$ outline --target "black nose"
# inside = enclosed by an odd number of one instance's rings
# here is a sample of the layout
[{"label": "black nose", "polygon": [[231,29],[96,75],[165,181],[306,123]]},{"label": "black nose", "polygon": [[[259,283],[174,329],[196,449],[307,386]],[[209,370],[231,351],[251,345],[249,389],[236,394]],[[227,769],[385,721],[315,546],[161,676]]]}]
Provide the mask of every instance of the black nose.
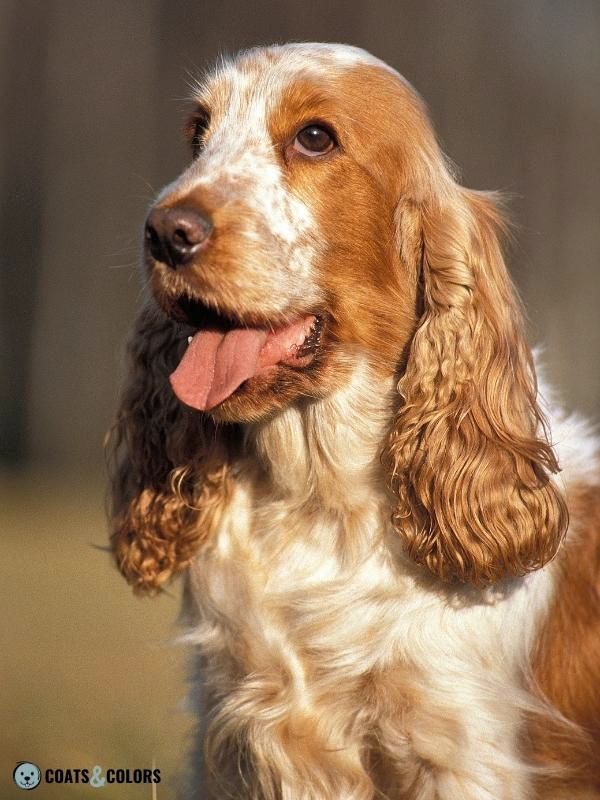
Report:
[{"label": "black nose", "polygon": [[194,209],[174,207],[175,208],[154,208],[148,216],[145,228],[145,236],[146,246],[155,260],[160,261],[175,269],[188,263],[202,247],[208,239],[212,230],[212,223],[207,217]]}]

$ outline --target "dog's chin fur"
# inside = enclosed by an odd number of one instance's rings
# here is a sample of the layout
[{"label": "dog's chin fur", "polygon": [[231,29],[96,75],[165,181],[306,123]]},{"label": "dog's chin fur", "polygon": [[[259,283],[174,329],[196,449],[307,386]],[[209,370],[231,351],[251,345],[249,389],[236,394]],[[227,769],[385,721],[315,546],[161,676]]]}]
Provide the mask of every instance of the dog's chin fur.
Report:
[{"label": "dog's chin fur", "polygon": [[325,379],[321,377],[327,370],[326,365],[311,365],[310,370],[302,370],[291,367],[278,365],[246,381],[227,398],[207,413],[218,423],[249,423],[272,417],[294,404],[303,404],[324,397],[327,391]]},{"label": "dog's chin fur", "polygon": [[[438,145],[420,98],[395,71],[363,51],[346,46],[296,44],[249,51],[222,65],[195,89],[195,102],[211,122],[189,168],[156,198],[158,207],[197,209],[212,219],[213,233],[206,249],[179,272],[148,261],[152,292],[136,322],[129,346],[129,372],[113,436],[113,549],[118,566],[137,592],[158,592],[178,573],[185,574],[185,639],[198,648],[199,725],[189,798],[255,800],[589,800],[600,798],[600,719],[598,603],[600,500],[597,444],[590,431],[551,408],[549,428],[540,408],[533,358],[525,339],[522,313],[499,246],[504,226],[496,195],[467,190],[456,182]],[[181,325],[161,312],[186,295],[262,322],[320,307],[327,314],[328,328],[312,363],[300,369],[282,364],[251,378],[207,414],[186,408],[168,384],[185,347]],[[303,156],[295,147],[298,130],[315,121],[330,127],[339,145],[321,158]]]}]

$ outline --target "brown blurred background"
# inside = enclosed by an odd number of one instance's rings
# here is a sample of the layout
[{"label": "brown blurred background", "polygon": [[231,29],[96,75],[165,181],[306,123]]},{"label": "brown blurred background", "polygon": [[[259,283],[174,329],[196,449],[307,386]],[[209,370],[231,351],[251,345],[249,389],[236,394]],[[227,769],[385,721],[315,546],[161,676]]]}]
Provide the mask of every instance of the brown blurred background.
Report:
[{"label": "brown blurred background", "polygon": [[[9,777],[18,758],[45,766],[150,766],[153,757],[167,781],[158,787],[160,800],[169,799],[189,720],[175,708],[183,687],[180,654],[166,646],[177,610],[177,591],[157,602],[135,601],[95,544],[104,544],[102,439],[116,402],[120,345],[139,301],[137,255],[144,212],[155,191],[179,172],[188,157],[180,134],[188,79],[220,53],[255,44],[289,40],[345,41],[367,48],[400,70],[425,97],[445,150],[461,169],[464,183],[474,188],[499,188],[509,193],[519,235],[510,265],[528,309],[532,342],[543,342],[548,372],[568,405],[597,418],[600,398],[600,272],[600,4],[595,0],[338,0],[315,2],[220,0],[0,0],[0,328],[0,427],[2,556],[4,605],[8,628],[0,649],[2,731],[1,797],[21,796]],[[36,796],[78,798],[90,793],[87,786],[42,787]],[[151,797],[149,787],[104,790],[115,797]]]}]

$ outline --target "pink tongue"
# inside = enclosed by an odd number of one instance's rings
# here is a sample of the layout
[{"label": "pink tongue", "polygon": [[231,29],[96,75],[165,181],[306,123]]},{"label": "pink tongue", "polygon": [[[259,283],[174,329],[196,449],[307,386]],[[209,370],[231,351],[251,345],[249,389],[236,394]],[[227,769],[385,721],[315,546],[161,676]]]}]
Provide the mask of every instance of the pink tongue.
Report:
[{"label": "pink tongue", "polygon": [[200,331],[192,339],[179,365],[170,378],[173,389],[178,398],[187,405],[200,410],[210,409],[224,400],[244,381],[255,374],[261,348],[268,333],[257,329],[235,329],[225,334],[217,331]]},{"label": "pink tongue", "polygon": [[187,405],[202,411],[213,408],[232,394],[243,382],[256,374],[261,368],[273,365],[286,359],[293,359],[296,351],[308,335],[315,318],[310,315],[275,333],[270,333],[263,329],[249,328],[237,328],[225,333],[212,330],[200,331],[194,335],[178,366],[170,377],[172,388],[179,399]]}]

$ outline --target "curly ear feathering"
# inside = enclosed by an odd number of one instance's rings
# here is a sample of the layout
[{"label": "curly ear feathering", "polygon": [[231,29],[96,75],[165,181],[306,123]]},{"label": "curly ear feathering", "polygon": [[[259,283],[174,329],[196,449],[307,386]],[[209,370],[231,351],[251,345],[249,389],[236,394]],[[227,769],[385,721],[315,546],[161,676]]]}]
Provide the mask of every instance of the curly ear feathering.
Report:
[{"label": "curly ear feathering", "polygon": [[160,193],[145,222],[145,263],[149,292],[130,341],[128,375],[113,438],[113,550],[119,568],[137,592],[157,593],[178,573],[183,573],[186,638],[199,652],[200,722],[187,798],[254,800],[542,800],[600,800],[599,695],[594,683],[600,640],[586,621],[600,619],[600,501],[597,445],[585,424],[552,407],[548,424],[540,409],[536,377],[521,310],[500,250],[504,226],[497,197],[458,185],[435,139],[423,103],[410,85],[386,64],[355,47],[325,44],[295,44],[250,50],[223,64],[196,86],[188,134],[193,159],[181,176]]},{"label": "curly ear feathering", "polygon": [[554,557],[566,530],[568,516],[564,499],[549,477],[560,470],[546,435],[546,425],[537,403],[537,386],[531,354],[525,340],[521,310],[504,264],[497,236],[504,226],[493,196],[466,190],[449,180],[443,191],[421,206],[423,314],[410,345],[408,362],[398,387],[403,398],[387,453],[399,502],[393,518],[397,530],[406,543],[408,555],[440,577],[483,584],[538,569]]},{"label": "curly ear feathering", "polygon": [[135,326],[129,345],[129,368],[128,381],[111,439],[113,462],[113,520],[112,547],[120,570],[136,591],[153,593],[189,564],[209,526],[209,517],[217,517],[227,492],[227,455],[223,441],[215,436],[215,429],[210,420],[194,414],[178,402],[167,382],[179,359],[181,348],[180,330],[167,318],[158,314],[156,308],[144,307]]}]

